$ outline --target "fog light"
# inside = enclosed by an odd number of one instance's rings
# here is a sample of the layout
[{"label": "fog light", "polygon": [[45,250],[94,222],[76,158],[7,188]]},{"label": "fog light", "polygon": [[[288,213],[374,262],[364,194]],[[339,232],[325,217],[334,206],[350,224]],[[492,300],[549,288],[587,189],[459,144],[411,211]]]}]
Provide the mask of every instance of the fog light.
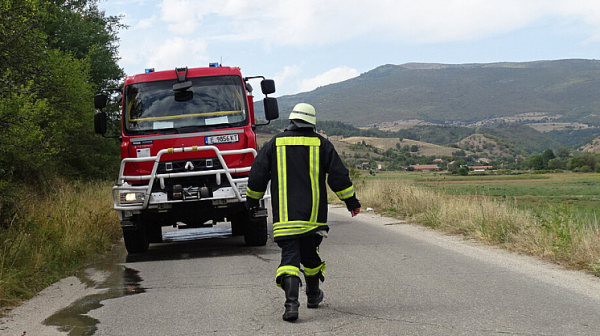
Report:
[{"label": "fog light", "polygon": [[145,197],[143,192],[126,192],[120,194],[120,201],[123,202],[143,202]]}]

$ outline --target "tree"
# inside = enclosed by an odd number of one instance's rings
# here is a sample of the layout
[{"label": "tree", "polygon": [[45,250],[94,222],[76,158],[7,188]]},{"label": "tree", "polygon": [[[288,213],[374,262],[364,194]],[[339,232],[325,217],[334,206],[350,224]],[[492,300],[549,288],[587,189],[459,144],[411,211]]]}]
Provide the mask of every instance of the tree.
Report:
[{"label": "tree", "polygon": [[36,76],[41,74],[40,58],[43,58],[45,35],[41,28],[41,24],[43,13],[43,5],[41,0],[8,0],[0,3],[0,94],[11,92],[21,92],[28,88],[22,87]]},{"label": "tree", "polygon": [[452,153],[452,156],[455,157],[465,157],[467,156],[465,151],[461,149],[461,150],[456,151]]},{"label": "tree", "polygon": [[570,152],[568,148],[562,147],[557,150],[556,156],[560,158],[568,158],[570,156]]},{"label": "tree", "polygon": [[77,59],[89,59],[91,80],[97,88],[111,87],[124,77],[124,72],[118,65],[118,30],[127,27],[120,23],[120,17],[106,16],[104,12],[99,10],[97,4],[99,0],[52,0],[53,6],[49,7],[48,15],[45,15],[44,30],[48,37],[48,47],[62,51]]},{"label": "tree", "polygon": [[562,169],[562,170],[566,169],[567,165],[567,160],[563,158],[555,158],[548,161],[548,169]]},{"label": "tree", "polygon": [[[594,171],[598,160],[594,154],[587,152],[569,159],[567,165],[567,169],[575,171],[579,171],[583,170]],[[583,167],[589,167],[584,169]]]},{"label": "tree", "polygon": [[547,168],[547,165],[542,155],[534,155],[527,160],[525,164],[527,168],[529,168],[535,170],[543,170]]},{"label": "tree", "polygon": [[121,27],[118,18],[106,17],[96,7],[97,0],[5,0],[0,3],[0,226],[10,217],[14,207],[11,201],[21,183],[40,188],[49,177],[57,176],[85,178],[105,178],[118,167],[118,143],[103,140],[93,135],[93,95],[96,89],[122,76],[122,72],[116,62],[116,29]]},{"label": "tree", "polygon": [[541,155],[545,163],[546,166],[548,162],[556,157],[552,149],[546,149]]}]

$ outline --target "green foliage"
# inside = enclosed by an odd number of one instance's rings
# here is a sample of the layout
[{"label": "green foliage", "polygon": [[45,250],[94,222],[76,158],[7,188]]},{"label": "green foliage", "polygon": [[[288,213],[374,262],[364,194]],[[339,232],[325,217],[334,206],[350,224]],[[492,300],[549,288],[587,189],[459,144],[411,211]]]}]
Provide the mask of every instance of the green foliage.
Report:
[{"label": "green foliage", "polygon": [[567,160],[563,158],[555,158],[548,161],[548,169],[555,170],[563,170],[567,169]]},{"label": "green foliage", "polygon": [[119,223],[112,212],[109,183],[69,183],[63,180],[57,180],[48,183],[50,198],[37,194],[39,188],[24,186],[20,188],[21,193],[17,197],[22,207],[18,218],[0,231],[0,307],[4,307],[22,299],[32,297],[37,291],[62,278],[73,273],[81,264],[111,248],[115,241],[120,235]]},{"label": "green foliage", "polygon": [[473,128],[450,126],[419,126],[400,130],[396,133],[398,137],[441,145],[447,145],[455,143],[470,135],[474,134],[477,131]]},{"label": "green foliage", "polygon": [[482,128],[478,131],[481,133],[499,140],[499,143],[504,145],[512,152],[518,155],[525,155],[542,151],[549,148],[558,148],[562,145],[550,138],[547,134],[539,132],[528,126],[517,123],[500,123],[490,127]]},{"label": "green foliage", "polygon": [[579,155],[569,159],[567,165],[567,169],[580,172],[590,172],[595,170],[599,160],[598,155],[592,153],[586,152]]},{"label": "green foliage", "polygon": [[41,68],[39,61],[44,57],[45,45],[45,35],[40,28],[44,13],[45,3],[41,0],[3,0],[0,4],[0,94],[18,91],[36,76],[40,74]]},{"label": "green foliage", "polygon": [[544,159],[542,155],[534,155],[528,159],[525,165],[529,168],[535,170],[543,170],[547,168],[547,163]]},{"label": "green foliage", "polygon": [[93,94],[101,86],[124,75],[116,63],[116,29],[121,28],[116,17],[106,17],[96,7],[97,0],[4,0],[0,6],[0,227],[7,227],[18,211],[14,196],[18,186],[26,185],[37,186],[43,192],[44,181],[60,176],[72,178],[97,179],[110,177],[118,165],[118,144],[101,139],[93,134]]},{"label": "green foliage", "polygon": [[44,132],[41,125],[49,106],[45,99],[38,99],[34,93],[12,93],[0,99],[0,124],[4,131],[0,136],[0,169],[2,180],[9,181],[15,176],[20,179],[31,178],[43,167],[47,165],[51,154],[48,144],[44,142]]},{"label": "green foliage", "polygon": [[124,77],[124,71],[117,65],[118,45],[117,31],[127,27],[120,23],[120,17],[107,16],[97,8],[97,0],[53,0],[54,6],[50,6],[48,13],[45,17],[44,30],[48,37],[47,42],[49,48],[59,50],[72,55],[75,59],[88,59],[90,66],[89,74],[97,89],[114,86],[116,81]]},{"label": "green foliage", "polygon": [[561,147],[557,150],[556,155],[560,158],[567,158],[570,156],[570,152],[568,148],[565,147]]},{"label": "green foliage", "polygon": [[546,133],[552,140],[561,144],[561,146],[565,146],[571,148],[577,147],[588,142],[597,136],[598,136],[598,128],[586,128],[588,129],[566,130],[557,130],[551,131]]}]

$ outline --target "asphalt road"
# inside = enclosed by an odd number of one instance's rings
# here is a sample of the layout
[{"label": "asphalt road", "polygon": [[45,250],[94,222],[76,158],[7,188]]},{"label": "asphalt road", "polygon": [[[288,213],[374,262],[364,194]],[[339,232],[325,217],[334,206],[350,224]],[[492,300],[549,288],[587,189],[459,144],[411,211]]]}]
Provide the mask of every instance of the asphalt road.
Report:
[{"label": "asphalt road", "polygon": [[274,275],[279,263],[280,249],[271,241],[264,247],[246,247],[240,237],[217,238],[155,245],[143,256],[126,256],[122,249],[107,262],[96,266],[104,276],[93,289],[103,291],[85,297],[43,321],[46,325],[58,327],[72,336],[85,335],[279,335],[283,334],[316,335],[600,335],[600,282],[598,278],[568,271],[528,258],[430,231],[364,212],[352,219],[344,208],[335,208],[330,211],[330,236],[322,243],[321,254],[327,264],[324,303],[319,309],[306,309],[306,296],[301,295],[300,317],[294,324],[282,320],[284,292],[274,284]]}]

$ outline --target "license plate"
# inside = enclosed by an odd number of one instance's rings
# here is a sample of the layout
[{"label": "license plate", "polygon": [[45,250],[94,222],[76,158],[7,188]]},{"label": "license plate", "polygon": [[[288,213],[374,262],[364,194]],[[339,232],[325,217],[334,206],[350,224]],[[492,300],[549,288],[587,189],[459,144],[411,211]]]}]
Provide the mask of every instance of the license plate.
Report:
[{"label": "license plate", "polygon": [[208,145],[217,144],[230,143],[234,143],[239,141],[239,139],[238,134],[231,134],[227,135],[223,135],[206,137],[205,140],[205,144]]}]

